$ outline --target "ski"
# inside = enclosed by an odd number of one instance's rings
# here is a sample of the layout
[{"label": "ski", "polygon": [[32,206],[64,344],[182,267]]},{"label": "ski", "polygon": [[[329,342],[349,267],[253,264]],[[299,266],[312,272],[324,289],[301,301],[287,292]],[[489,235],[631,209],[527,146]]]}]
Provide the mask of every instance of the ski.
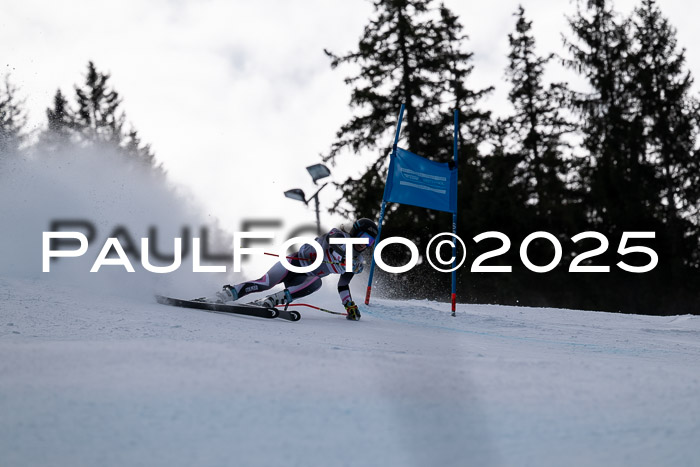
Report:
[{"label": "ski", "polygon": [[278,313],[277,317],[283,319],[291,321],[298,321],[301,317],[300,313],[296,311],[292,310],[288,310],[276,308],[274,311]]},{"label": "ski", "polygon": [[251,304],[226,304],[209,302],[202,299],[189,300],[185,300],[158,295],[155,295],[156,301],[161,304],[179,307],[198,309],[207,311],[228,313],[272,319],[273,318],[279,318],[291,321],[298,321],[301,315],[295,311],[280,310],[272,308],[267,308]]}]

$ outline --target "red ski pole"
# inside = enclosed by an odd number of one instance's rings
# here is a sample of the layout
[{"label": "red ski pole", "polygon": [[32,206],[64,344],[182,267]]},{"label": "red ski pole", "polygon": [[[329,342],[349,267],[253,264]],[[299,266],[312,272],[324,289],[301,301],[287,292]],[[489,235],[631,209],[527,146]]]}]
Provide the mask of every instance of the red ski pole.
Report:
[{"label": "red ski pole", "polygon": [[[303,306],[311,308],[320,311],[332,314],[345,316],[348,313],[339,312],[318,307],[313,305],[301,303],[290,303],[292,304],[288,304],[288,306]],[[280,306],[285,306],[283,305],[277,305]]]},{"label": "red ski pole", "polygon": [[[309,258],[303,258],[291,256],[286,256],[285,258],[289,260],[300,260],[309,261],[313,262],[313,260]],[[323,262],[326,263],[338,265],[345,266],[345,263],[342,263],[324,260]],[[263,254],[271,256],[278,257],[280,255],[266,252]]]}]

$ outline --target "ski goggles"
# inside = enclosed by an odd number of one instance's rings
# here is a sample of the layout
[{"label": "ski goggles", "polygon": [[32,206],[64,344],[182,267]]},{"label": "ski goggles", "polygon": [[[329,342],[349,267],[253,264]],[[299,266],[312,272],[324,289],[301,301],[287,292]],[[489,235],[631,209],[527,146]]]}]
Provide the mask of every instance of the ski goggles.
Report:
[{"label": "ski goggles", "polygon": [[357,238],[367,238],[369,241],[369,243],[365,246],[368,247],[368,248],[373,246],[375,242],[375,238],[373,237],[369,234],[365,232],[364,232]]}]

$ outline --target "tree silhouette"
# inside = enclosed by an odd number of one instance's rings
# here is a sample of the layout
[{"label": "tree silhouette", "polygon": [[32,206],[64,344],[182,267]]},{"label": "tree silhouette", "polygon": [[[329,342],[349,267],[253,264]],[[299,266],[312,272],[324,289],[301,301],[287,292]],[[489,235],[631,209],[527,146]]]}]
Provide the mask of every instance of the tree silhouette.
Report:
[{"label": "tree silhouette", "polygon": [[120,147],[124,139],[122,129],[124,125],[125,117],[119,109],[121,102],[119,95],[108,83],[110,75],[97,70],[94,63],[90,61],[83,86],[75,86],[77,110],[71,116],[75,130],[81,135],[84,141],[95,143],[110,143]]},{"label": "tree silhouette", "polygon": [[[356,65],[357,73],[344,80],[352,88],[350,106],[355,110],[352,118],[340,128],[325,160],[333,162],[343,151],[360,154],[366,151],[376,151],[377,157],[359,178],[349,178],[339,185],[342,195],[333,209],[346,215],[376,217],[380,207],[397,114],[402,103],[406,105],[401,145],[410,151],[437,161],[447,161],[452,159],[452,109],[459,108],[461,116],[462,145],[460,149],[460,170],[464,170],[462,181],[478,174],[475,168],[478,142],[473,140],[474,135],[483,134],[488,126],[488,114],[476,111],[474,105],[488,90],[473,91],[466,86],[466,80],[472,70],[472,54],[464,50],[465,36],[456,16],[446,7],[431,0],[375,0],[374,13],[365,29],[356,50],[340,56],[326,50],[333,68],[346,64]],[[420,243],[425,239],[428,224],[438,222],[437,213],[420,208],[392,205],[386,215],[386,233],[397,232]],[[474,203],[472,197],[466,203]]]},{"label": "tree silhouette", "polygon": [[71,136],[75,127],[68,101],[65,98],[59,88],[54,96],[53,107],[45,109],[48,123],[47,129],[40,136],[39,144],[48,151],[54,152],[64,148],[71,142]]},{"label": "tree silhouette", "polygon": [[5,155],[16,154],[19,150],[25,138],[23,131],[26,124],[26,114],[22,108],[24,101],[17,96],[18,89],[11,83],[9,75],[5,75],[3,86],[0,90],[0,155]]},{"label": "tree silhouette", "polygon": [[654,168],[654,189],[656,193],[655,213],[668,232],[668,257],[673,261],[699,268],[698,253],[699,230],[697,220],[700,213],[700,198],[698,190],[700,171],[696,144],[698,132],[698,101],[691,96],[692,75],[685,67],[685,50],[678,50],[675,30],[663,15],[654,0],[643,0],[633,14],[633,32],[636,43],[631,55],[632,81],[639,103],[639,110],[644,122],[645,158]]},{"label": "tree silhouette", "polygon": [[110,85],[110,75],[99,71],[91,60],[82,86],[75,86],[75,101],[73,105],[66,99],[60,90],[56,91],[52,107],[46,110],[47,128],[40,136],[39,143],[46,151],[52,152],[68,148],[73,144],[116,149],[130,160],[151,168],[162,174],[162,166],[156,164],[155,157],[150,145],[143,143],[137,130],[132,126],[125,130],[126,115],[121,108],[121,99],[118,92]]},{"label": "tree silhouette", "polygon": [[579,114],[584,149],[590,154],[582,175],[588,188],[587,199],[593,227],[609,232],[615,236],[625,229],[649,227],[649,211],[647,207],[655,201],[648,198],[650,192],[646,184],[650,179],[651,169],[644,159],[644,143],[643,120],[639,112],[631,81],[630,62],[632,39],[630,32],[630,22],[616,14],[608,0],[589,0],[578,2],[577,14],[569,20],[576,41],[565,41],[573,58],[565,61],[568,66],[583,76],[588,82],[591,90],[572,94],[573,109]]},{"label": "tree silhouette", "polygon": [[513,106],[514,113],[509,120],[512,129],[513,151],[520,156],[518,180],[529,194],[528,204],[533,206],[540,226],[545,221],[551,229],[551,221],[559,220],[570,196],[566,189],[565,181],[568,175],[563,150],[566,145],[561,137],[572,129],[563,114],[566,89],[560,84],[546,86],[542,79],[546,65],[554,56],[540,57],[536,54],[531,21],[526,20],[524,7],[520,6],[516,14],[517,20],[515,31],[509,35],[510,50],[508,67],[506,73],[511,85],[509,99]]}]

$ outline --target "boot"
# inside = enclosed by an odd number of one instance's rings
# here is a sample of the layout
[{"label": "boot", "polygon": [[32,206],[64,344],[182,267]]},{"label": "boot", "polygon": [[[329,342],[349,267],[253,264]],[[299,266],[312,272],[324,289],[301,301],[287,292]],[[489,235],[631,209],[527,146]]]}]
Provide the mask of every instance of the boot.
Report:
[{"label": "boot", "polygon": [[291,295],[287,289],[268,296],[263,299],[253,302],[254,304],[268,308],[273,308],[277,305],[285,305],[291,303],[292,299]]},{"label": "boot", "polygon": [[237,291],[234,286],[228,285],[224,285],[221,291],[217,292],[216,291],[216,295],[221,302],[223,303],[235,301],[238,299],[238,295]]}]

